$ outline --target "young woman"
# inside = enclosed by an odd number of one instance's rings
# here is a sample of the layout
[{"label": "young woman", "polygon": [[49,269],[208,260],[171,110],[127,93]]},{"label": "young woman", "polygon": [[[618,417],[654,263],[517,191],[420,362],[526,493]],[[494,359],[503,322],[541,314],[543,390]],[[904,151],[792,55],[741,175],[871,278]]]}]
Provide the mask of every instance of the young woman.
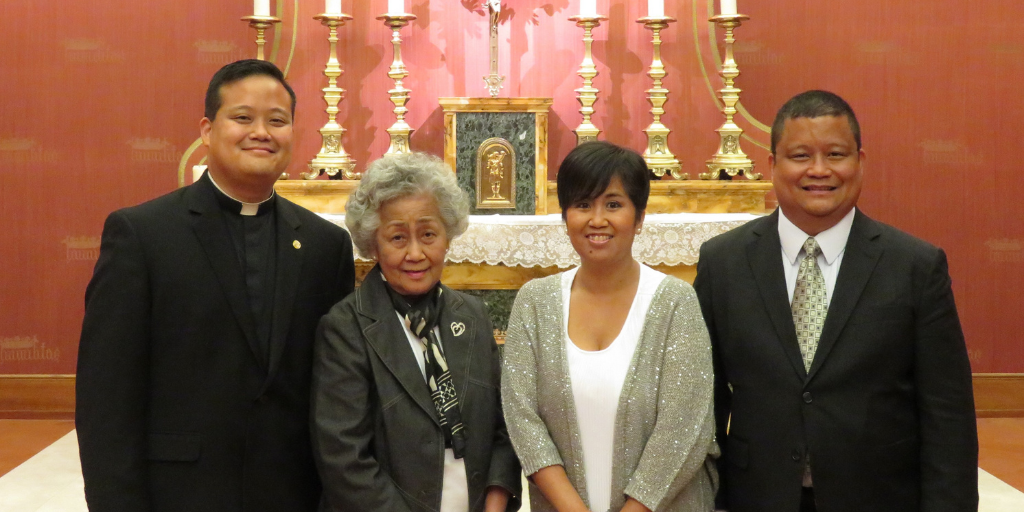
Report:
[{"label": "young woman", "polygon": [[712,401],[712,366],[709,338],[692,286],[637,262],[632,255],[633,238],[641,231],[650,188],[648,167],[638,154],[603,141],[579,145],[563,160],[558,173],[558,198],[570,240],[581,260],[579,268],[528,283],[519,292],[511,314],[505,347],[502,380],[503,407],[510,437],[530,482],[531,509],[535,512],[620,511],[712,511],[717,478],[712,461],[716,454]]}]

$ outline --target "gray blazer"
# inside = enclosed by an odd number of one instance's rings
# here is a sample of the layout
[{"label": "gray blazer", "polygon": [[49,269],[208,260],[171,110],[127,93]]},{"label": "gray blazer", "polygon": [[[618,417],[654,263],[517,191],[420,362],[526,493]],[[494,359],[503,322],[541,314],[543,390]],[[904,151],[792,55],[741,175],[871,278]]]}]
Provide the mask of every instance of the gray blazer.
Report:
[{"label": "gray blazer", "polygon": [[[360,287],[322,318],[316,338],[313,371],[312,413],[314,456],[324,485],[324,510],[375,512],[436,511],[440,508],[445,450],[442,429],[426,383],[377,269],[373,268]],[[443,286],[440,326],[445,353],[459,394],[459,403],[466,436],[465,462],[471,511],[483,510],[487,486],[505,487],[512,494],[507,511],[519,510],[521,489],[520,468],[509,440],[502,415],[499,391],[500,374],[498,353],[488,316],[479,300]],[[457,337],[452,332],[460,323],[465,327]]]},{"label": "gray blazer", "polygon": [[[671,276],[664,279],[655,294],[619,400],[616,420],[611,509],[619,511],[628,495],[655,511],[710,511],[713,507],[717,475],[712,459],[718,455],[712,404],[712,364],[709,338],[694,291],[688,284]],[[527,283],[518,294],[510,318],[504,354],[502,396],[510,437],[527,475],[548,466],[563,465],[572,484],[587,503],[582,447],[565,353],[560,274]],[[554,511],[553,507],[531,483],[531,509],[535,512]]]}]

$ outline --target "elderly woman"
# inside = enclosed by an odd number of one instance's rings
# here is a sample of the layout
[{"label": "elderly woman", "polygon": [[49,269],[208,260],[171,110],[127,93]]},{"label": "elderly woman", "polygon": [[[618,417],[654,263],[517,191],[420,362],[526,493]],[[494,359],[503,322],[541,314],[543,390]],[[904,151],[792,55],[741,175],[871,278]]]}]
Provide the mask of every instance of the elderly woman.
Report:
[{"label": "elderly woman", "polygon": [[436,158],[420,154],[387,156],[372,164],[346,206],[346,224],[360,253],[377,261],[359,288],[322,318],[316,340],[313,374],[312,411],[314,452],[324,488],[322,510],[376,512],[431,511],[449,512],[518,510],[521,487],[520,468],[510,444],[501,411],[499,359],[491,325],[483,305],[477,299],[439,284],[450,241],[465,231],[468,223],[468,202],[449,168]]},{"label": "elderly woman", "polygon": [[502,386],[504,412],[513,444],[530,481],[531,511],[667,511],[705,512],[713,509],[716,475],[712,460],[717,454],[712,407],[712,364],[709,336],[692,286],[637,262],[632,255],[634,237],[641,232],[650,188],[648,167],[638,154],[603,141],[579,145],[563,160],[558,173],[558,197],[570,242],[581,258],[581,266],[563,273],[530,282],[519,291],[509,321]]}]

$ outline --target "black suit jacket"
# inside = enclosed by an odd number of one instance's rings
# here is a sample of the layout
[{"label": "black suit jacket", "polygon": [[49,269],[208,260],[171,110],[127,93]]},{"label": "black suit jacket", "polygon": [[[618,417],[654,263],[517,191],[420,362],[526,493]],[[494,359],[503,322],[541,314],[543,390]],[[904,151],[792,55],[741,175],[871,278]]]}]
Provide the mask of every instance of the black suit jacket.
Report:
[{"label": "black suit jacket", "polygon": [[[437,511],[440,507],[445,450],[443,433],[427,385],[377,268],[373,269],[358,290],[334,307],[322,320],[317,334],[313,379],[313,428],[314,452],[324,485],[324,510],[376,512]],[[482,511],[487,486],[500,486],[512,494],[507,510],[516,511],[520,504],[521,470],[507,433],[501,408],[499,356],[487,312],[478,299],[443,286],[440,323],[443,347],[456,389],[466,438],[465,461],[471,511]]]},{"label": "black suit jacket", "polygon": [[86,308],[78,359],[76,420],[87,501],[92,512],[117,511],[298,511],[315,509],[321,491],[311,454],[308,423],[309,391],[313,337],[319,317],[353,289],[354,271],[350,240],[346,232],[281,197],[276,198],[276,270],[274,296],[267,301],[273,314],[269,365],[260,356],[243,273],[211,182],[206,176],[197,183],[140,205],[111,213],[104,226],[100,256],[86,292]]},{"label": "black suit jacket", "polygon": [[784,275],[778,229],[778,212],[711,239],[701,249],[695,285],[711,335],[716,368],[716,415],[722,440],[720,507],[736,511],[798,511],[805,454],[809,452],[818,511],[977,511],[977,438],[970,369],[943,250],[856,212],[821,337],[809,372],[805,371],[799,351]]}]

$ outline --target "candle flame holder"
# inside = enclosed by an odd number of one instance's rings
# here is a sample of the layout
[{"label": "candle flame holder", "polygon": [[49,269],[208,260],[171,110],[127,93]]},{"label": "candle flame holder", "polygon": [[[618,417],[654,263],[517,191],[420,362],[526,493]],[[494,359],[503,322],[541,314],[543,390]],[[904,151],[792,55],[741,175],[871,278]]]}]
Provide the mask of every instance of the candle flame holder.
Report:
[{"label": "candle flame holder", "polygon": [[242,17],[241,20],[248,22],[250,26],[256,31],[257,59],[261,60],[265,60],[264,51],[264,47],[266,42],[265,37],[266,30],[275,24],[281,22],[281,19],[273,16],[268,16],[253,15]]}]

